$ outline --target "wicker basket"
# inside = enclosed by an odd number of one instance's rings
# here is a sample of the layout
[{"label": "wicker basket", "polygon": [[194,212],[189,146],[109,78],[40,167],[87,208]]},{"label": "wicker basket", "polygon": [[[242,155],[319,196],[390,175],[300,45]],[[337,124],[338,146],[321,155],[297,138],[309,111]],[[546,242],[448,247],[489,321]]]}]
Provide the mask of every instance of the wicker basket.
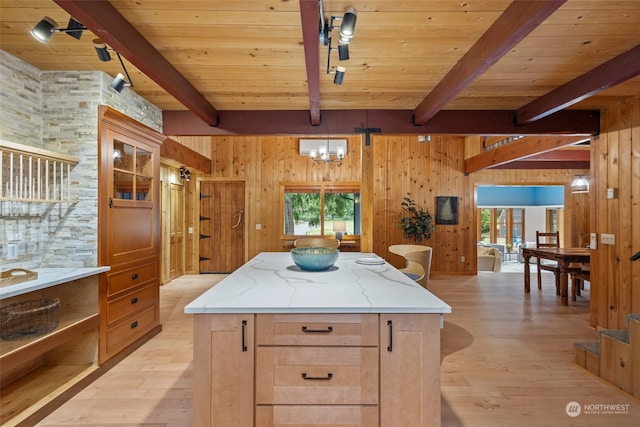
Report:
[{"label": "wicker basket", "polygon": [[0,308],[0,338],[8,341],[18,340],[45,334],[55,329],[59,323],[60,307],[60,298],[44,299],[23,301],[10,304],[4,307]]}]

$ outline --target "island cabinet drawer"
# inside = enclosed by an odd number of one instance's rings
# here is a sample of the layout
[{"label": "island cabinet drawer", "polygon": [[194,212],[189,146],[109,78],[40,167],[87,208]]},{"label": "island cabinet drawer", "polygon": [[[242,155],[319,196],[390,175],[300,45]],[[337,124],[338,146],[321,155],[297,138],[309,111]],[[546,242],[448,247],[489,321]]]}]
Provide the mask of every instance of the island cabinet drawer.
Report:
[{"label": "island cabinet drawer", "polygon": [[133,291],[113,299],[108,302],[107,307],[107,323],[110,324],[142,308],[156,303],[158,288],[155,284],[151,284],[142,288],[138,288]]},{"label": "island cabinet drawer", "polygon": [[284,345],[343,346],[377,346],[379,339],[379,319],[377,314],[259,314],[257,319],[256,332],[256,339],[257,345]]},{"label": "island cabinet drawer", "polygon": [[108,275],[108,295],[111,296],[127,290],[135,286],[141,285],[149,281],[156,281],[158,268],[156,262],[151,262]]},{"label": "island cabinet drawer", "polygon": [[106,348],[107,353],[115,353],[123,349],[136,341],[158,324],[158,313],[156,305],[152,305],[123,319],[109,327],[107,331]]},{"label": "island cabinet drawer", "polygon": [[258,347],[256,351],[256,404],[281,404],[352,405],[378,405],[378,388],[379,376],[377,347],[297,347]]},{"label": "island cabinet drawer", "polygon": [[269,426],[323,427],[330,426],[371,427],[379,427],[378,406],[357,406],[321,405],[291,405],[281,406],[275,405],[273,406],[258,406],[256,409],[256,426],[262,427]]}]

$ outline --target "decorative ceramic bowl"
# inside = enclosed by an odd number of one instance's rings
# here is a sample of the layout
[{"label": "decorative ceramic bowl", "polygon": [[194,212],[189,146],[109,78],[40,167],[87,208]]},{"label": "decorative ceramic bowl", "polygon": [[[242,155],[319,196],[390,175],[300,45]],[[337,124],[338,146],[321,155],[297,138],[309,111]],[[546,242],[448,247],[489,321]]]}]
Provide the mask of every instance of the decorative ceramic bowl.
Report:
[{"label": "decorative ceramic bowl", "polygon": [[333,266],[337,260],[339,255],[339,250],[336,248],[312,247],[304,247],[302,248],[293,248],[291,251],[292,258],[294,262],[301,270],[310,271],[322,271],[327,270]]}]

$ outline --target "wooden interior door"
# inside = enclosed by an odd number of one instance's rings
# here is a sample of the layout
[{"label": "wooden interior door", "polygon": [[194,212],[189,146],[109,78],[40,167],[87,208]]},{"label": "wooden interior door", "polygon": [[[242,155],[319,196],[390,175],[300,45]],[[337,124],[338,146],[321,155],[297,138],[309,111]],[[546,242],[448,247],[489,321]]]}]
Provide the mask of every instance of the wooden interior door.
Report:
[{"label": "wooden interior door", "polygon": [[229,273],[240,267],[244,262],[244,182],[202,182],[200,186],[200,235],[199,256],[200,262],[199,269],[200,273]]},{"label": "wooden interior door", "polygon": [[171,279],[181,276],[184,270],[184,193],[182,185],[171,183],[170,188],[170,276]]}]

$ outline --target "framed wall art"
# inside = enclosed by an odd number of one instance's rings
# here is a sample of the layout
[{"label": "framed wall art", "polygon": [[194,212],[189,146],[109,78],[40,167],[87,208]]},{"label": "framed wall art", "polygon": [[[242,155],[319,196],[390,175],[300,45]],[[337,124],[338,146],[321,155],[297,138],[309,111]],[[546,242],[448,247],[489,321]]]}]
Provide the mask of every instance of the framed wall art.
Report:
[{"label": "framed wall art", "polygon": [[451,225],[458,224],[458,198],[454,196],[437,196],[436,213],[436,224]]}]

